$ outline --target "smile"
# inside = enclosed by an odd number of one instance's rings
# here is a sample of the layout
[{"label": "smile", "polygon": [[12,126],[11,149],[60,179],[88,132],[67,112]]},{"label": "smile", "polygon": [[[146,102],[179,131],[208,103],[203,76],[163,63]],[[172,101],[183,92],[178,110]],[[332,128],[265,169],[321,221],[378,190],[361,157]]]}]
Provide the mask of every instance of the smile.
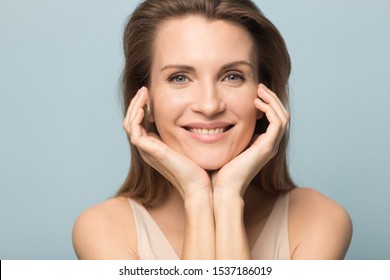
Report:
[{"label": "smile", "polygon": [[188,128],[189,131],[195,134],[212,135],[219,134],[224,132],[228,130],[230,128],[228,127],[224,127],[220,128],[211,129],[193,128]]},{"label": "smile", "polygon": [[188,131],[190,136],[197,140],[202,141],[200,142],[210,143],[218,141],[226,137],[226,132],[230,130],[230,129],[235,126],[233,124],[221,123],[205,124],[201,124],[197,123],[199,124],[193,124],[186,126],[182,127],[187,131]]}]

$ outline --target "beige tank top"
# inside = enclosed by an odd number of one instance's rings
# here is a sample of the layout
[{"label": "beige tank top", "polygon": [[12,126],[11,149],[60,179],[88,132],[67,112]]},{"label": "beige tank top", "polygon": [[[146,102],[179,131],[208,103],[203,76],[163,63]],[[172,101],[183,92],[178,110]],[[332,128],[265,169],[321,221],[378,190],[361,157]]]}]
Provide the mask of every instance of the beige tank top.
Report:
[{"label": "beige tank top", "polygon": [[[272,211],[262,231],[258,237],[251,251],[252,259],[281,260],[286,260],[290,259],[290,254],[288,230],[288,216],[289,196],[288,192],[279,195],[276,201]],[[138,253],[141,260],[175,260],[180,259],[159,227],[144,207],[135,201],[129,198],[129,201],[132,208],[135,222],[138,242]]]}]

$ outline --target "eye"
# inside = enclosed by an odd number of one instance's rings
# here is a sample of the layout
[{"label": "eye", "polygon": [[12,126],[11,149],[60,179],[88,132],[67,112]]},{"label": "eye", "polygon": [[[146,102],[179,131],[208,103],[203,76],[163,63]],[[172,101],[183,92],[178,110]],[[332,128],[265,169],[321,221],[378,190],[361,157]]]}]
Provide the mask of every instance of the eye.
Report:
[{"label": "eye", "polygon": [[188,82],[188,77],[186,75],[182,74],[175,74],[171,76],[168,79],[169,82],[176,84],[183,84],[187,82]]},{"label": "eye", "polygon": [[229,73],[225,76],[224,80],[229,82],[233,82],[236,83],[241,82],[241,83],[245,81],[245,77],[242,74],[234,72],[233,73]]}]

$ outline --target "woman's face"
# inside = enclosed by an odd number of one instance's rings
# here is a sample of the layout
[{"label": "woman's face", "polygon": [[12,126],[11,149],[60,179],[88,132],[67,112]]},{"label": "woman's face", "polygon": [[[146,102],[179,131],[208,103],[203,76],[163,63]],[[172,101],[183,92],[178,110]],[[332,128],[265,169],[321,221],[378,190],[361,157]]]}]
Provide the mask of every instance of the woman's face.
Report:
[{"label": "woman's face", "polygon": [[253,105],[257,94],[258,79],[256,73],[257,65],[254,58],[254,45],[250,35],[244,28],[226,21],[206,21],[198,16],[166,20],[159,28],[155,40],[151,75],[150,96],[151,115],[150,119],[154,121],[163,142],[173,149],[189,158],[206,170],[215,170],[220,168],[243,151],[248,145],[253,135],[258,113]]}]

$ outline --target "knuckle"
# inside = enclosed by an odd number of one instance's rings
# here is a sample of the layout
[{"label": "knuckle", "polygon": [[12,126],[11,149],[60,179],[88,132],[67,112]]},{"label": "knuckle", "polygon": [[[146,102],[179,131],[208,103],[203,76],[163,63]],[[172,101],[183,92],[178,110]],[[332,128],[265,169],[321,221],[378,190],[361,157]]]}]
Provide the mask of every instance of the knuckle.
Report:
[{"label": "knuckle", "polygon": [[130,127],[124,126],[124,129],[126,133],[130,138],[131,136],[131,130],[128,128]]},{"label": "knuckle", "polygon": [[138,140],[135,136],[134,138],[134,135],[129,134],[130,138],[131,145],[132,144],[134,145],[137,146]]},{"label": "knuckle", "polygon": [[277,130],[279,134],[282,130],[283,132],[283,128],[285,127],[284,123],[281,119],[277,119],[279,120],[275,121],[275,127]]}]

